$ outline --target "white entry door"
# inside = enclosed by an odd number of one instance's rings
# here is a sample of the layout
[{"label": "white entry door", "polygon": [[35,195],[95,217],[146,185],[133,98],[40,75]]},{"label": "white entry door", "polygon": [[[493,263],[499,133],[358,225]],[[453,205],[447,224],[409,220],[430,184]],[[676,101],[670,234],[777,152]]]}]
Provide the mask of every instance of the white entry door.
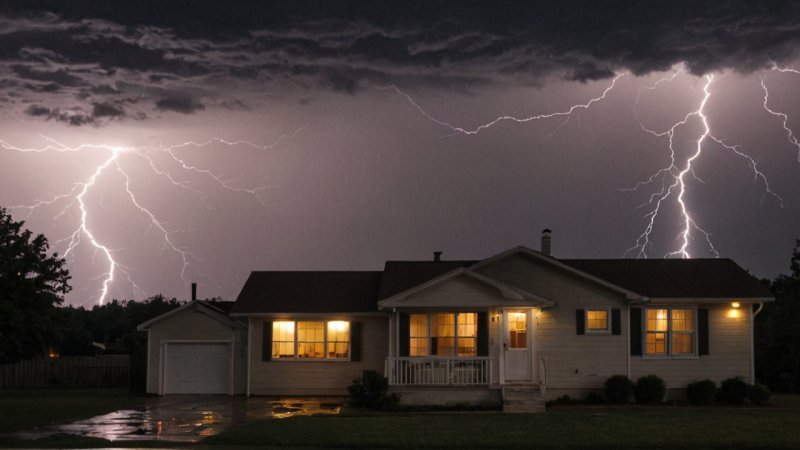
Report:
[{"label": "white entry door", "polygon": [[185,343],[169,343],[165,345],[164,372],[164,394],[229,394],[229,380],[231,351],[229,343]]},{"label": "white entry door", "polygon": [[506,382],[515,381],[531,381],[532,377],[531,370],[532,351],[531,346],[532,341],[531,336],[531,310],[504,310],[504,339],[503,343],[504,353],[504,377]]}]

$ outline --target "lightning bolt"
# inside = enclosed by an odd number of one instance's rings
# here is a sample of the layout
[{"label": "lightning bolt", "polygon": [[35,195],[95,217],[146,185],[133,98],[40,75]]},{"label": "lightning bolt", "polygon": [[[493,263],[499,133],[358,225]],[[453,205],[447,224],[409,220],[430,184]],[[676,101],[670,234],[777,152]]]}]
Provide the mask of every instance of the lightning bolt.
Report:
[{"label": "lightning bolt", "polygon": [[[764,92],[763,108],[770,114],[779,118],[783,128],[786,133],[788,142],[797,149],[797,157],[799,163],[800,161],[800,143],[789,126],[788,125],[788,115],[782,112],[776,111],[772,109],[768,106],[769,98],[769,92],[764,79],[761,79],[761,86]],[[800,71],[790,68],[784,68],[776,67],[772,70],[787,73],[800,74]]]},{"label": "lightning bolt", "polygon": [[183,149],[201,149],[214,145],[219,145],[234,148],[244,147],[259,151],[265,151],[273,148],[285,140],[293,138],[301,131],[302,126],[290,134],[281,136],[270,144],[259,145],[249,141],[214,138],[202,142],[190,141],[168,146],[121,147],[104,144],[83,144],[71,147],[48,137],[43,137],[49,144],[42,147],[18,147],[0,138],[0,149],[13,152],[29,153],[66,152],[82,153],[89,152],[102,152],[107,154],[86,179],[73,183],[68,191],[43,199],[37,199],[29,204],[9,206],[8,210],[24,210],[27,217],[40,208],[67,203],[52,220],[57,221],[72,209],[77,208],[79,220],[77,225],[67,238],[54,241],[58,244],[66,242],[65,257],[71,257],[79,246],[86,240],[96,254],[100,254],[107,263],[107,269],[95,277],[103,281],[97,295],[97,303],[103,305],[107,300],[110,289],[119,271],[133,288],[134,295],[145,292],[135,282],[126,266],[119,262],[114,250],[96,236],[87,196],[97,188],[99,179],[116,173],[120,175],[129,201],[159,232],[165,248],[178,256],[181,261],[180,277],[184,283],[188,283],[190,271],[215,284],[215,280],[196,269],[196,263],[200,258],[175,241],[174,234],[182,230],[170,230],[151,209],[142,204],[135,192],[132,179],[124,164],[128,155],[139,157],[145,160],[154,174],[165,179],[174,186],[202,196],[202,191],[187,181],[180,181],[168,170],[161,168],[155,155],[162,155],[185,171],[203,176],[211,180],[221,188],[232,192],[248,194],[257,199],[261,205],[266,206],[262,194],[270,187],[263,185],[252,188],[239,186],[234,179],[226,179],[223,175],[212,170],[189,163],[176,152]]},{"label": "lightning bolt", "polygon": [[[687,185],[690,178],[700,181],[694,170],[695,164],[703,155],[704,145],[708,141],[714,142],[721,148],[745,160],[754,177],[754,181],[763,183],[765,195],[773,196],[783,208],[783,199],[773,191],[767,178],[759,169],[755,160],[736,145],[732,145],[713,135],[711,126],[705,108],[711,96],[711,87],[714,81],[714,75],[706,75],[702,98],[696,110],[689,112],[680,120],[664,131],[655,131],[645,126],[638,116],[637,106],[643,93],[657,89],[661,84],[671,82],[684,71],[681,70],[666,78],[662,78],[652,85],[641,89],[634,103],[634,115],[642,130],[654,136],[668,139],[669,164],[655,172],[648,178],[625,190],[634,191],[660,181],[661,188],[650,194],[648,201],[638,207],[651,207],[645,214],[646,223],[645,230],[636,238],[634,246],[626,250],[625,256],[635,251],[636,257],[647,258],[647,249],[652,246],[651,236],[654,230],[656,221],[662,206],[673,196],[679,209],[681,227],[677,237],[679,244],[677,249],[668,252],[664,257],[674,257],[691,258],[690,245],[694,239],[693,232],[698,233],[704,241],[708,251],[715,257],[720,256],[711,239],[711,234],[701,227],[693,217],[687,203]],[[680,167],[676,160],[675,134],[680,128],[688,125],[692,119],[698,120],[702,126],[702,131],[695,142],[693,151]]]},{"label": "lightning bolt", "polygon": [[[636,257],[648,258],[647,250],[653,246],[651,237],[656,225],[656,221],[664,205],[673,199],[679,210],[680,220],[680,230],[677,235],[677,248],[665,254],[666,258],[673,257],[691,258],[690,247],[697,234],[704,241],[708,252],[715,257],[720,256],[712,241],[711,234],[699,225],[690,210],[688,185],[691,180],[701,181],[695,173],[696,162],[703,156],[704,150],[710,142],[744,160],[752,173],[754,183],[762,183],[765,195],[775,198],[783,207],[783,199],[773,190],[767,178],[759,168],[757,162],[737,145],[731,145],[714,135],[705,109],[710,98],[714,75],[704,76],[703,96],[695,110],[688,113],[680,120],[664,131],[656,131],[646,127],[638,115],[637,108],[643,94],[658,89],[660,85],[671,82],[686,71],[681,69],[649,86],[640,89],[633,106],[634,117],[643,131],[656,137],[666,139],[669,152],[669,161],[667,165],[633,186],[621,191],[636,191],[647,186],[661,184],[659,188],[650,194],[647,201],[636,209],[649,208],[645,214],[646,224],[642,233],[637,237],[633,246],[624,252],[624,256],[634,253]],[[584,103],[574,105],[563,111],[522,117],[504,115],[473,128],[458,126],[434,116],[428,112],[408,94],[402,91],[396,85],[389,88],[406,99],[411,106],[427,119],[458,134],[475,135],[503,121],[524,123],[560,117],[565,119],[553,133],[561,129],[577,110],[588,110],[594,104],[605,99],[614,88],[618,80],[628,73],[622,72],[616,75],[600,95]],[[693,121],[699,121],[703,129],[695,141],[690,155],[683,161],[678,161],[675,144],[675,133]],[[786,124],[788,119],[785,114],[770,110],[767,105],[767,92],[764,86],[765,94],[764,109],[781,118],[791,143],[798,148],[798,158],[800,161],[800,144]],[[793,69],[775,69],[787,72],[800,73]]]},{"label": "lightning bolt", "polygon": [[578,110],[588,110],[594,104],[605,99],[608,94],[614,89],[619,79],[626,75],[626,72],[616,73],[609,86],[605,88],[599,96],[592,98],[588,101],[582,104],[577,104],[573,105],[564,111],[536,115],[525,117],[518,117],[506,115],[500,116],[490,121],[471,129],[463,128],[437,118],[433,116],[426,111],[408,94],[400,90],[397,86],[393,85],[390,88],[403,97],[421,114],[432,122],[447,128],[456,133],[468,135],[475,135],[499,123],[507,121],[518,123],[525,123],[560,117],[566,118],[556,130],[556,131],[565,125],[569,120],[574,112]]}]

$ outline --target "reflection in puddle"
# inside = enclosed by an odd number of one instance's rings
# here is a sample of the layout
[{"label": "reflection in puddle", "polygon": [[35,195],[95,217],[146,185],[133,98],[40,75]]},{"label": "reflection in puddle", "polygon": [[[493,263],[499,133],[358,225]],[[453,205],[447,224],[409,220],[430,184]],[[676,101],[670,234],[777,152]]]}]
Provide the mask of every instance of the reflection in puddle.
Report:
[{"label": "reflection in puddle", "polygon": [[214,435],[232,426],[244,424],[257,419],[270,418],[284,418],[301,415],[338,415],[344,403],[343,398],[298,398],[278,399],[217,396],[186,396],[182,395],[147,399],[141,408],[121,410],[68,424],[51,426],[26,432],[14,433],[17,438],[36,439],[56,434],[66,434],[101,438],[113,441],[120,440],[157,440],[195,442],[204,437]]},{"label": "reflection in puddle", "polygon": [[335,415],[340,413],[343,402],[322,401],[319,399],[287,399],[283,400],[278,400],[271,402],[272,408],[272,412],[271,416],[274,418],[284,418],[302,415]]}]

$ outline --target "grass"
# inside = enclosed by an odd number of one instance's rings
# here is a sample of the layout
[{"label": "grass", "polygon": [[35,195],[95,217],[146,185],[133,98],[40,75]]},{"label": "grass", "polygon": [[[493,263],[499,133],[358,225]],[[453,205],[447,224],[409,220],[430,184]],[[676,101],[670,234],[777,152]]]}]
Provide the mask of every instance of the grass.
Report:
[{"label": "grass", "polygon": [[279,420],[260,420],[202,440],[205,445],[259,445],[364,448],[376,447],[387,448],[614,448],[658,449],[689,448],[800,448],[800,434],[796,432],[800,419],[800,396],[774,396],[771,406],[760,408],[726,407],[681,407],[667,406],[645,407],[605,407],[557,408],[545,414],[382,414],[367,416],[298,417]]},{"label": "grass", "polygon": [[66,423],[110,412],[119,409],[134,406],[141,402],[142,397],[130,393],[124,389],[5,389],[0,391],[0,409],[3,418],[0,422],[0,433],[7,433],[32,429],[38,427],[55,424]]}]

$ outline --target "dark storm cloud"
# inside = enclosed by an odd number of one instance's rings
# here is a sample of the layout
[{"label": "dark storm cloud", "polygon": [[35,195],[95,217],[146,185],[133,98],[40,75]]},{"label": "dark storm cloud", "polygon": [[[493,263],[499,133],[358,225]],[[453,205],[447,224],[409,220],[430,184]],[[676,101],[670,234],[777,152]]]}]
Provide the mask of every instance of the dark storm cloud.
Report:
[{"label": "dark storm cloud", "polygon": [[119,108],[107,103],[94,103],[93,108],[92,115],[97,118],[102,117],[120,117],[124,115],[124,111],[120,108]]},{"label": "dark storm cloud", "polygon": [[186,114],[190,114],[205,108],[204,105],[189,97],[168,97],[160,99],[156,102],[156,106],[159,110],[166,111],[172,111]]},{"label": "dark storm cloud", "polygon": [[[617,71],[631,71],[636,75],[665,70],[681,62],[695,75],[720,70],[753,71],[796,60],[800,35],[800,2],[760,2],[743,0],[730,2],[630,2],[608,1],[564,2],[414,2],[240,2],[229,4],[207,1],[142,1],[123,4],[100,1],[51,2],[41,1],[0,9],[0,70],[22,82],[33,100],[50,103],[77,100],[87,109],[94,103],[135,95],[121,86],[139,86],[134,94],[149,96],[139,105],[154,105],[157,111],[195,112],[207,105],[226,105],[253,92],[269,91],[275,83],[291,84],[301,91],[330,90],[353,94],[368,88],[393,84],[467,91],[486,85],[538,85],[553,77],[584,82],[612,77]],[[79,98],[76,88],[87,85],[94,96]],[[192,97],[173,97],[163,92],[192,91]],[[130,115],[152,113],[141,108]]]}]

